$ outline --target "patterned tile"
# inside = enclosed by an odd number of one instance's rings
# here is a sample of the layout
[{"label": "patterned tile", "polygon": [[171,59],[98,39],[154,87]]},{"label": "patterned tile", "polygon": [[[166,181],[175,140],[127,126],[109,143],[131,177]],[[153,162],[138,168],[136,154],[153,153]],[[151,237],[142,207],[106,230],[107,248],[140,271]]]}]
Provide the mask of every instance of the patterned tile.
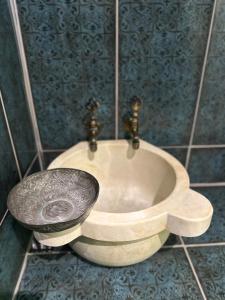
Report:
[{"label": "patterned tile", "polygon": [[114,138],[114,4],[113,0],[89,1],[58,1],[53,4],[47,1],[33,2],[19,0],[18,5],[23,31],[25,45],[28,56],[28,62],[39,127],[44,149],[67,148],[79,141],[87,138],[83,122],[86,112],[85,104],[92,96],[100,99],[101,107],[99,111],[99,117],[104,124],[100,138]]},{"label": "patterned tile", "polygon": [[188,250],[191,256],[192,261],[197,272],[198,276],[208,300],[215,300],[213,299],[221,300],[225,299],[225,246],[221,247],[215,247],[193,248]]},{"label": "patterned tile", "polygon": [[0,245],[1,243],[0,252],[0,299],[5,300],[11,299],[13,291],[17,281],[27,245],[30,238],[30,231],[26,230],[19,225],[9,214],[4,221],[2,226],[0,228]]},{"label": "patterned tile", "polygon": [[225,139],[224,135],[225,129],[224,120],[225,116],[224,105],[225,81],[224,69],[225,69],[224,55],[225,47],[224,39],[225,29],[224,21],[225,13],[225,3],[222,1],[218,1],[217,5],[217,9],[210,48],[209,55],[204,83],[196,129],[194,143],[199,144],[225,144]]},{"label": "patterned tile", "polygon": [[192,238],[183,238],[187,244],[203,243],[220,242],[225,242],[225,229],[224,210],[225,192],[225,188],[223,187],[215,187],[211,188],[199,188],[195,190],[206,196],[211,202],[213,206],[214,210],[212,221],[212,222],[207,232],[202,235],[198,237]]},{"label": "patterned tile", "polygon": [[[121,33],[120,60],[121,64],[120,79],[121,116],[126,115],[129,110],[129,101],[133,95],[139,95],[143,100],[143,109],[141,117],[140,135],[146,140],[158,145],[184,145],[188,143],[190,133],[202,66],[212,8],[213,1],[200,1],[195,0],[181,1],[153,1],[149,0],[129,1],[121,0],[120,5],[120,29]],[[122,123],[120,125],[120,137],[124,136]]]},{"label": "patterned tile", "polygon": [[167,249],[159,252],[146,261],[129,267],[117,268],[100,267],[75,256],[75,254],[59,255],[33,255],[29,257],[28,264],[22,280],[17,299],[33,299],[39,297],[38,299],[108,299],[112,300],[121,299],[133,299],[137,300],[142,299],[201,299],[199,291],[184,253],[182,249]]},{"label": "patterned tile", "polygon": [[199,182],[197,183],[206,182],[214,182],[225,181],[225,149],[221,148],[210,148],[206,149],[192,149],[189,168],[189,173],[191,181],[192,182],[194,183]]},{"label": "patterned tile", "polygon": [[31,124],[26,101],[23,86],[23,82],[19,59],[18,57],[16,43],[14,38],[14,34],[9,14],[7,2],[3,1],[0,1],[0,66],[1,64],[0,73],[1,88],[7,114],[10,124],[18,156],[22,171],[24,173],[33,157],[35,152],[35,145],[33,135],[31,128]]}]

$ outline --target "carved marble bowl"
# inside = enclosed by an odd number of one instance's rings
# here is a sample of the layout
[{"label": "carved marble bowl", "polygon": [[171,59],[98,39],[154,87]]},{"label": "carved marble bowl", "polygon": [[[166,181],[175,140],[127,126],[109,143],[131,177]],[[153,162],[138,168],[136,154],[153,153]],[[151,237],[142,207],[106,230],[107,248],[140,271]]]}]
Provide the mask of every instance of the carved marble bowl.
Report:
[{"label": "carved marble bowl", "polygon": [[77,169],[60,168],[39,172],[27,177],[12,189],[8,197],[7,203],[9,211],[14,217],[18,221],[28,229],[44,233],[57,232],[70,228],[83,221],[89,214],[93,206],[97,199],[99,191],[99,185],[95,177],[88,173]]},{"label": "carved marble bowl", "polygon": [[212,205],[205,197],[190,189],[188,175],[184,167],[173,157],[161,149],[141,140],[139,150],[134,150],[126,140],[111,140],[107,141],[98,141],[98,151],[90,152],[88,142],[81,142],[57,157],[48,168],[75,168],[84,170],[96,177],[100,185],[100,191],[99,196],[90,214],[82,224],[78,224],[70,229],[56,233],[41,233],[35,232],[34,235],[39,242],[48,246],[58,246],[69,243],[73,250],[81,256],[95,263],[108,266],[124,266],[139,262],[151,256],[162,247],[170,233],[190,237],[201,235],[206,231],[210,224],[213,211]]}]

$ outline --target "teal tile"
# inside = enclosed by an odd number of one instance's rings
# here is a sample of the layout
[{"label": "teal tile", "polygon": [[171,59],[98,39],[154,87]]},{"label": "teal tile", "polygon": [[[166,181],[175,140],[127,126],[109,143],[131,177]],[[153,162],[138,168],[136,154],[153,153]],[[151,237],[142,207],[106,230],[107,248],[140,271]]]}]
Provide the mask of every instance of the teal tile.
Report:
[{"label": "teal tile", "polygon": [[[143,1],[129,1],[121,0],[120,5],[120,32],[121,36],[120,53],[120,94],[121,116],[124,117],[130,109],[129,101],[135,94],[143,99],[143,108],[140,117],[140,136],[149,142],[159,145],[187,145],[189,141],[199,85],[209,26],[211,18],[213,1],[200,1],[196,0],[178,1],[153,1],[149,0]],[[124,131],[121,118],[120,131],[120,137],[124,137]]]},{"label": "teal tile", "polygon": [[83,120],[86,114],[85,104],[93,97],[98,98],[101,104],[99,115],[104,125],[99,138],[104,139],[114,138],[114,30],[114,1],[110,0],[102,1],[64,1],[52,3],[44,2],[38,2],[18,1],[18,7],[20,15],[31,81],[39,128],[44,149],[68,148],[81,140],[85,140],[87,136]]},{"label": "teal tile", "polygon": [[225,139],[224,135],[225,129],[224,121],[225,115],[224,105],[225,81],[225,75],[224,71],[225,67],[225,62],[224,58],[225,48],[224,38],[225,30],[224,20],[225,14],[225,3],[222,1],[218,1],[217,7],[212,35],[205,75],[202,93],[199,110],[194,139],[194,144],[225,144]]},{"label": "teal tile", "polygon": [[0,245],[1,243],[0,252],[0,299],[5,300],[11,299],[20,271],[24,256],[31,233],[30,231],[26,230],[22,227],[8,214],[6,218],[0,228]]},{"label": "teal tile", "polygon": [[194,248],[188,249],[194,266],[197,272],[198,277],[203,288],[205,294],[208,300],[215,300],[213,299],[221,300],[225,299],[225,246],[217,247],[212,247]]},{"label": "teal tile", "polygon": [[44,157],[45,165],[46,169],[52,161],[62,153],[63,152],[44,152]]},{"label": "teal tile", "polygon": [[3,1],[0,1],[0,66],[1,64],[0,73],[1,88],[7,115],[10,125],[21,168],[23,175],[26,170],[35,153],[35,144],[33,134],[31,128],[31,123],[24,91],[22,74],[15,40],[8,7],[7,2]]},{"label": "teal tile", "polygon": [[168,149],[162,149],[169,153],[177,159],[184,165],[185,165],[186,157],[187,153],[187,149],[179,148],[172,148]]},{"label": "teal tile", "polygon": [[16,165],[11,146],[6,126],[3,114],[0,106],[0,138],[1,142],[0,151],[0,165],[1,163],[0,172],[0,180],[1,184],[0,193],[0,221],[6,210],[6,200],[8,193],[13,186],[14,185],[19,181],[19,177]]},{"label": "teal tile", "polygon": [[23,276],[18,294],[17,299],[47,299],[107,299],[111,300],[124,299],[133,299],[137,300],[142,299],[152,299],[156,300],[165,299],[200,299],[201,297],[197,284],[182,249],[166,249],[157,253],[149,259],[141,263],[129,267],[113,268],[97,266],[78,257],[74,254],[58,255],[33,255],[29,257],[27,267]]},{"label": "teal tile", "polygon": [[216,182],[225,181],[225,148],[206,148],[204,149],[192,149],[191,154],[188,171],[190,176],[191,183],[199,183]]}]

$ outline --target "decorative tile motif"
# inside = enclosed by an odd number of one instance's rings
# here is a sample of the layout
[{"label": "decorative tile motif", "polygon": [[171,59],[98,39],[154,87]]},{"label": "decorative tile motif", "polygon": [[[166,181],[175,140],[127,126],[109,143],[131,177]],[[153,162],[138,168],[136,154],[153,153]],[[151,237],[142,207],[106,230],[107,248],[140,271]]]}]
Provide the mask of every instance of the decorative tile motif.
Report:
[{"label": "decorative tile motif", "polygon": [[167,249],[159,252],[149,259],[144,262],[129,267],[117,268],[100,267],[75,256],[75,254],[59,255],[33,255],[29,257],[27,268],[24,274],[18,294],[17,299],[33,299],[39,297],[38,299],[103,299],[107,300],[128,299],[133,299],[137,300],[142,299],[155,299],[201,299],[199,291],[184,253],[182,249]]},{"label": "decorative tile motif", "polygon": [[224,39],[225,31],[225,25],[224,21],[225,15],[225,1],[218,1],[217,5],[217,9],[210,48],[209,55],[201,100],[196,129],[194,140],[194,144],[225,144],[225,125],[224,121],[225,115],[224,105],[225,83],[225,59],[224,61],[225,45]]},{"label": "decorative tile motif", "polygon": [[216,182],[225,181],[225,149],[223,148],[210,148],[206,149],[192,149],[189,168],[189,173],[191,180],[191,182],[195,183],[198,182]]},{"label": "decorative tile motif", "polygon": [[26,170],[35,153],[35,145],[33,135],[31,128],[31,124],[26,101],[24,93],[22,76],[13,29],[10,20],[10,15],[8,9],[7,1],[0,1],[0,74],[0,88],[2,92],[6,110],[15,144],[23,175]]},{"label": "decorative tile motif", "polygon": [[104,125],[100,138],[114,138],[114,1],[110,0],[80,1],[69,1],[65,0],[52,3],[43,0],[39,2],[19,0],[18,5],[27,55],[39,127],[44,148],[67,148],[79,141],[86,139],[86,132],[83,124],[86,113],[85,105],[92,96],[100,100],[101,106],[99,110],[99,117]]},{"label": "decorative tile motif", "polygon": [[225,284],[225,246],[221,247],[213,247],[195,248],[189,249],[189,252],[200,281],[203,287],[205,293],[208,300],[221,300],[225,299],[225,292],[224,288]]},{"label": "decorative tile motif", "polygon": [[[121,81],[120,88],[121,115],[125,115],[130,108],[129,101],[133,95],[139,95],[143,100],[143,108],[141,113],[140,134],[144,139],[158,145],[186,145],[189,139],[203,60],[212,8],[213,1],[200,2],[196,0],[178,1],[153,1],[149,0],[143,1],[131,1],[120,0],[120,7],[121,55],[120,62],[121,66],[120,77]],[[120,137],[124,136],[122,123]]]},{"label": "decorative tile motif", "polygon": [[217,242],[225,242],[225,229],[224,210],[225,192],[225,188],[223,187],[216,187],[212,188],[199,188],[195,190],[205,195],[211,202],[214,210],[214,211],[212,219],[212,222],[207,232],[202,235],[198,237],[192,238],[182,238],[184,239],[186,244],[206,243]]}]

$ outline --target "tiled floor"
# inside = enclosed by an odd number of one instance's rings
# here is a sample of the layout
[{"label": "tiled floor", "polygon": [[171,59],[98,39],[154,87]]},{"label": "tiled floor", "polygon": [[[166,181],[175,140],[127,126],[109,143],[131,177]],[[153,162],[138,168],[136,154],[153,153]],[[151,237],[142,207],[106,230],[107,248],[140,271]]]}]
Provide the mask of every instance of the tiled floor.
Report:
[{"label": "tiled floor", "polygon": [[129,299],[200,299],[201,297],[199,290],[184,253],[182,249],[163,249],[151,258],[142,263],[133,266],[120,268],[110,268],[94,265],[78,257],[74,254],[54,255],[33,255],[29,257],[26,271],[22,280],[17,299],[110,299],[108,300]]},{"label": "tiled floor", "polygon": [[198,300],[202,299],[225,300],[225,243],[217,246],[212,243],[217,243],[224,242],[225,232],[223,206],[225,195],[225,187],[196,189],[207,196],[211,201],[214,207],[214,215],[212,223],[207,233],[201,237],[197,238],[183,238],[189,255],[190,261],[187,258],[184,247],[177,236],[171,235],[164,248],[147,260],[143,262],[129,267],[117,268],[111,268],[98,266],[84,260],[72,252],[68,252],[69,248],[58,248],[58,254],[53,254],[53,252],[30,252],[28,255],[27,267],[24,273],[16,299],[35,300],[40,300],[44,299],[51,300],[68,300],[72,299],[79,300],[90,300],[94,299],[101,300],[148,300],[152,299],[157,300]]}]

